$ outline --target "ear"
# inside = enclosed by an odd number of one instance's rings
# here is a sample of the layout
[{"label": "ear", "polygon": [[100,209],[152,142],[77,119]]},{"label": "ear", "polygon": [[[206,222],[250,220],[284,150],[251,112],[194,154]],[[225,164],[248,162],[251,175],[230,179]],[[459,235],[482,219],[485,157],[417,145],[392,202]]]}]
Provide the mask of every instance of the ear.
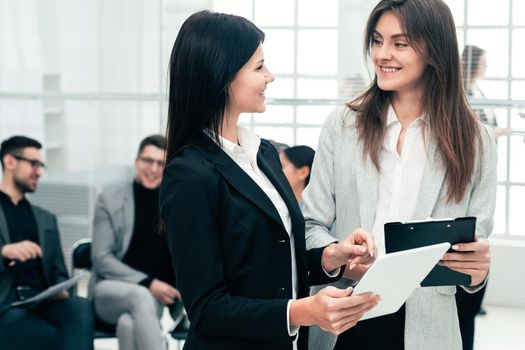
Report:
[{"label": "ear", "polygon": [[3,158],[4,170],[9,170],[13,169],[16,165],[16,158],[15,158],[10,154],[6,154]]},{"label": "ear", "polygon": [[297,173],[300,179],[300,180],[305,181],[310,174],[310,169],[309,167],[305,165],[297,170]]}]

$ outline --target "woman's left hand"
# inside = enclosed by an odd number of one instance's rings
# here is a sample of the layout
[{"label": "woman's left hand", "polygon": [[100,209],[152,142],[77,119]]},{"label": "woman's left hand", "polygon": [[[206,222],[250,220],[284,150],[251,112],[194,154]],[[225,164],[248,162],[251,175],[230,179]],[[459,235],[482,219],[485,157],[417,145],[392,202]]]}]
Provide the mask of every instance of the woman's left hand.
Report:
[{"label": "woman's left hand", "polygon": [[471,286],[478,286],[487,278],[491,259],[489,242],[485,239],[479,239],[476,235],[473,243],[459,243],[452,246],[452,248],[455,252],[445,254],[442,259],[442,265],[446,266],[455,271],[466,274],[471,275]]}]

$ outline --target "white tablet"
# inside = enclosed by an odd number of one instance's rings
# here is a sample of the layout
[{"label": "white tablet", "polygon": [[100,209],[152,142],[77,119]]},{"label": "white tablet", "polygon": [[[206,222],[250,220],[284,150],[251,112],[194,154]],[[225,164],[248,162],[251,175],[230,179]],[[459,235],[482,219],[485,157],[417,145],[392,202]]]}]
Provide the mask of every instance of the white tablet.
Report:
[{"label": "white tablet", "polygon": [[398,310],[429,273],[450,247],[450,243],[441,243],[433,245],[392,253],[380,256],[377,259],[354,288],[354,295],[368,292],[372,292],[380,296],[381,300],[377,306],[364,314],[361,320],[372,318],[393,313]]}]

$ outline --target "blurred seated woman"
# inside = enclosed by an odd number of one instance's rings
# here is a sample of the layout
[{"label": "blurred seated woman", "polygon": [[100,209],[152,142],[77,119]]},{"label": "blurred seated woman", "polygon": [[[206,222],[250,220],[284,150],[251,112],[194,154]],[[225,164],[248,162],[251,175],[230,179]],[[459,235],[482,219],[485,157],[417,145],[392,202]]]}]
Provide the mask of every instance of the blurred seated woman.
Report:
[{"label": "blurred seated woman", "polygon": [[303,203],[302,193],[308,184],[310,177],[311,169],[315,153],[313,149],[308,146],[302,145],[285,148],[280,154],[280,159],[283,171],[292,189],[302,211]]}]

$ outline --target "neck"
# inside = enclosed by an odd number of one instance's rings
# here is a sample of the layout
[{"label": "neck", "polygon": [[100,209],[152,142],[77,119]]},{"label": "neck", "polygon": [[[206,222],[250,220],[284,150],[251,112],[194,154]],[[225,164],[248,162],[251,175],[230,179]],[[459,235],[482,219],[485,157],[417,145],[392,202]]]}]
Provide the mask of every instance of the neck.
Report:
[{"label": "neck", "polygon": [[0,185],[0,190],[9,196],[14,204],[18,204],[23,198],[24,194],[16,188],[10,179],[4,174],[4,177]]},{"label": "neck", "polygon": [[303,201],[302,193],[303,193],[305,186],[302,184],[298,184],[294,186],[293,186],[292,190],[293,190],[295,197],[298,203],[302,203]]},{"label": "neck", "polygon": [[237,124],[239,118],[239,114],[227,114],[225,113],[222,125],[221,124],[220,135],[230,141],[238,145]]},{"label": "neck", "polygon": [[403,128],[407,127],[415,120],[421,116],[422,112],[422,92],[418,91],[411,93],[402,93],[398,92],[394,94],[391,102],[399,121]]},{"label": "neck", "polygon": [[302,192],[303,191],[299,189],[295,189],[293,190],[297,201],[299,204],[303,202]]}]

